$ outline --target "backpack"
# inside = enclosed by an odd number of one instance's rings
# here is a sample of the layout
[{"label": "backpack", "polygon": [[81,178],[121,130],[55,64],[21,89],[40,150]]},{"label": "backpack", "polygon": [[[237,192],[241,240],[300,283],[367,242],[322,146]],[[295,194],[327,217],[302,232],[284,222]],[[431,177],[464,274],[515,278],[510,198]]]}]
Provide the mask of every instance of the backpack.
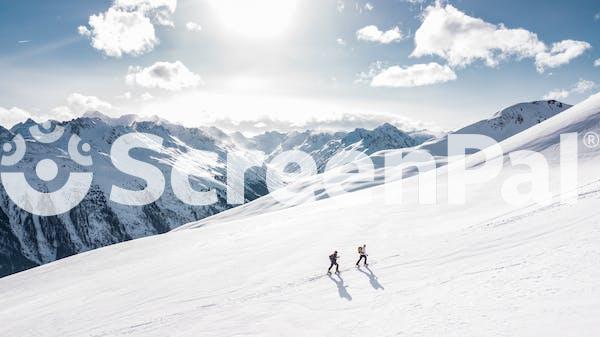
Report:
[{"label": "backpack", "polygon": [[358,248],[358,253],[361,254],[363,253],[363,248],[364,247],[360,246]]}]

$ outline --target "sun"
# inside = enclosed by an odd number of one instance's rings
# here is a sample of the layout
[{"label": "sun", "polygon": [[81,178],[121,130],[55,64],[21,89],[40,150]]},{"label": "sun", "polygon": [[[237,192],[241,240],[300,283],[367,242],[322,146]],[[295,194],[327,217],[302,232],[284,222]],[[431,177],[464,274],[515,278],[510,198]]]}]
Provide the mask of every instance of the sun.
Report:
[{"label": "sun", "polygon": [[269,38],[281,36],[286,32],[290,25],[297,7],[297,0],[212,0],[211,4],[215,11],[215,13],[225,28],[229,31],[249,37],[256,38]]}]

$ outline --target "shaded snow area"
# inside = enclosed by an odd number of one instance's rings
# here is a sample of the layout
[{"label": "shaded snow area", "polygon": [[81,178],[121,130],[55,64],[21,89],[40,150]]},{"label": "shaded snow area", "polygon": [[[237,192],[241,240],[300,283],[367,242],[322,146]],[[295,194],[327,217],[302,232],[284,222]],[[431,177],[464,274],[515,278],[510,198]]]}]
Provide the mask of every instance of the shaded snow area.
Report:
[{"label": "shaded snow area", "polygon": [[[587,149],[579,143],[578,204],[561,204],[557,195],[548,205],[511,205],[502,200],[500,190],[504,180],[523,169],[511,166],[507,158],[501,175],[488,182],[468,187],[468,202],[464,205],[447,204],[447,166],[438,173],[438,205],[416,205],[418,175],[403,181],[405,204],[388,201],[384,191],[401,187],[398,181],[287,208],[278,208],[260,198],[248,204],[182,227],[177,231],[100,248],[0,279],[0,336],[12,336],[330,336],[600,336],[600,212],[600,173],[598,169],[600,149]],[[553,194],[559,193],[559,134],[596,130],[600,124],[600,94],[501,142],[504,152],[529,149],[540,151],[550,163]],[[328,255],[339,250],[341,274],[327,276]],[[357,245],[366,243],[370,266],[355,268]],[[311,185],[311,180],[288,187],[300,193]],[[475,155],[469,165],[479,165]]]}]

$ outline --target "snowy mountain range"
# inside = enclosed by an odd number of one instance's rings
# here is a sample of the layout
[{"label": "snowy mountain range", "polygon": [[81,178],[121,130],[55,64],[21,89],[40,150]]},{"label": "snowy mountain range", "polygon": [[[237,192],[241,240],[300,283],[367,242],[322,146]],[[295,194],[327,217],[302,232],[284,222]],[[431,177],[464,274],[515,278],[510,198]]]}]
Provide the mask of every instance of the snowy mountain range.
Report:
[{"label": "snowy mountain range", "polygon": [[[387,151],[410,148],[423,148],[443,157],[448,137],[433,138],[432,134],[425,132],[404,132],[387,123],[373,130],[357,129],[350,132],[327,133],[310,131],[285,133],[274,131],[246,138],[242,133],[229,134],[214,127],[188,128],[159,119],[143,120],[134,115],[126,115],[119,118],[110,118],[98,112],[90,112],[81,118],[60,124],[65,128],[65,134],[58,143],[42,144],[34,141],[29,133],[31,127],[38,124],[31,120],[14,126],[11,130],[0,128],[0,143],[7,142],[19,133],[27,140],[27,153],[21,164],[9,170],[25,172],[29,182],[39,191],[59,189],[68,173],[85,170],[65,155],[68,137],[75,134],[93,147],[94,178],[91,190],[81,204],[65,214],[49,217],[41,217],[27,213],[12,203],[3,189],[0,189],[0,277],[82,252],[124,241],[167,232],[184,224],[203,219],[233,207],[226,202],[226,154],[231,151],[245,152],[249,161],[257,163],[268,162],[283,151],[300,150],[310,154],[314,158],[321,173],[325,170],[325,165],[334,155],[356,150],[370,156],[376,164],[381,162],[381,155]],[[172,165],[184,156],[191,161],[191,166],[211,172],[213,179],[193,178],[194,187],[199,190],[217,189],[219,202],[213,205],[200,207],[187,205],[178,200],[168,184],[165,194],[157,202],[141,207],[124,206],[111,202],[108,198],[112,184],[131,189],[141,189],[145,185],[143,181],[116,170],[109,157],[111,143],[120,136],[132,132],[152,133],[163,138],[165,151],[158,153],[140,151],[136,157],[157,166],[165,177],[169,176]],[[499,141],[544,121],[571,106],[553,100],[518,104],[498,112],[491,119],[482,121],[456,131],[458,133],[482,133]],[[265,165],[249,170],[246,176],[245,200],[250,201],[268,194],[265,178]],[[53,158],[59,165],[61,174],[54,182],[44,182],[35,176],[35,164],[43,158]],[[288,207],[267,197],[256,203],[243,205],[238,209],[222,216],[239,213],[248,214],[261,213],[268,209]],[[379,167],[376,179],[355,181],[350,189],[359,189],[383,183],[383,171]],[[194,149],[219,153],[217,162],[207,162],[206,158],[194,159]],[[329,198],[329,194],[316,187],[318,199]],[[311,197],[294,190],[300,200]]]},{"label": "snowy mountain range", "polygon": [[[0,334],[8,336],[191,336],[338,336],[545,336],[558,334],[571,337],[600,334],[597,319],[600,309],[599,267],[600,255],[600,174],[597,168],[600,157],[599,148],[579,146],[577,175],[576,204],[559,203],[561,134],[595,132],[600,124],[600,94],[502,141],[502,171],[496,178],[472,185],[466,205],[449,204],[447,195],[441,193],[436,205],[390,203],[384,196],[387,188],[400,188],[398,181],[281,210],[269,211],[253,214],[230,210],[170,233],[118,244],[71,257],[0,279]],[[510,163],[508,156],[518,150],[536,150],[544,156],[549,163],[552,199],[550,203],[517,205],[505,201],[499,192],[506,178],[523,171]],[[327,275],[328,258],[334,249],[340,252],[341,275]],[[355,268],[356,246],[366,242],[370,266]],[[418,200],[418,177],[411,177],[401,186],[411,200]],[[447,189],[449,165],[437,173],[439,190]],[[469,156],[468,167],[481,169],[482,155]],[[261,203],[262,197],[249,204]],[[301,184],[295,188],[312,188]]]},{"label": "snowy mountain range", "polygon": [[[0,143],[10,142],[17,133],[26,139],[27,153],[18,166],[1,169],[24,172],[31,185],[38,191],[54,191],[62,186],[70,173],[89,170],[73,162],[66,152],[69,137],[76,135],[91,145],[93,164],[91,170],[94,176],[91,190],[80,205],[63,215],[44,217],[30,214],[17,207],[8,197],[4,189],[0,189],[0,276],[8,275],[22,270],[86,251],[124,241],[167,232],[181,225],[216,214],[231,207],[226,201],[226,154],[233,151],[244,153],[248,161],[260,164],[246,173],[245,200],[250,201],[269,193],[265,181],[265,165],[259,166],[285,150],[295,149],[309,152],[320,165],[319,170],[334,154],[351,149],[369,154],[381,150],[413,146],[418,143],[409,135],[388,124],[372,130],[358,129],[350,132],[322,133],[310,131],[289,133],[271,132],[248,138],[239,133],[228,134],[214,127],[200,128],[189,128],[157,119],[143,121],[133,114],[117,118],[110,118],[98,112],[91,112],[81,118],[59,124],[66,130],[58,142],[47,144],[36,142],[29,131],[32,126],[40,126],[32,120],[16,125],[10,130],[0,128]],[[210,206],[190,206],[180,201],[173,192],[168,179],[165,193],[158,201],[142,207],[125,206],[109,201],[112,184],[136,191],[144,187],[144,181],[121,172],[115,168],[110,158],[110,146],[119,136],[133,132],[154,134],[164,139],[163,151],[157,152],[142,150],[135,152],[134,157],[158,167],[165,177],[169,177],[172,166],[184,157],[190,166],[210,173],[210,178],[193,178],[192,184],[196,190],[216,189],[219,202]],[[57,162],[61,170],[58,178],[50,182],[41,181],[35,174],[35,164],[47,157]],[[209,161],[203,156],[195,156],[196,149],[219,154],[218,161]],[[140,137],[141,142],[152,142],[144,137]]]},{"label": "snowy mountain range", "polygon": [[[447,164],[447,157],[448,135],[442,135],[431,139],[422,144],[411,147],[401,147],[368,152],[370,160],[373,164],[374,172],[361,175],[354,174],[344,175],[355,170],[356,161],[338,168],[332,172],[306,178],[300,182],[286,186],[279,191],[294,196],[294,200],[283,203],[272,194],[267,195],[253,202],[235,208],[198,222],[185,225],[181,229],[202,226],[206,223],[221,222],[233,218],[239,218],[277,211],[312,200],[322,200],[332,197],[333,193],[325,190],[323,186],[325,181],[331,180],[345,189],[339,193],[358,191],[412,176],[419,172],[413,167],[408,170],[396,167],[387,168],[383,165],[385,156],[396,157],[415,150],[427,151],[437,158],[436,165],[439,167]],[[493,114],[491,118],[480,121],[450,133],[453,134],[475,134],[488,136],[500,142],[543,122],[570,108],[572,106],[553,100],[516,104]],[[390,127],[385,125],[380,128],[386,129]]]},{"label": "snowy mountain range", "polygon": [[[570,105],[554,100],[549,100],[545,101],[537,101],[525,103],[519,103],[494,113],[492,117],[472,124],[452,132],[454,134],[475,134],[486,135],[497,141],[501,141],[517,134],[554,116],[570,108]],[[428,141],[421,145],[419,148],[438,156],[447,156],[448,142],[447,135],[437,139]]]}]

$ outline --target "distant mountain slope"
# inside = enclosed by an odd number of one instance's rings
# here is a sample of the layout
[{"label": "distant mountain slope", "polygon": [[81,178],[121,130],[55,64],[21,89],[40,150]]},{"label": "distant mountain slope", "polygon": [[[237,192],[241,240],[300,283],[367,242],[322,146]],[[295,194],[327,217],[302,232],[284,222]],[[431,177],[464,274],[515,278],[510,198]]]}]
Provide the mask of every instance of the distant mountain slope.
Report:
[{"label": "distant mountain slope", "polygon": [[[375,171],[361,176],[355,174],[340,178],[340,172],[336,172],[307,178],[295,184],[288,185],[284,190],[295,197],[287,203],[283,203],[269,195],[244,205],[212,217],[206,221],[221,221],[234,217],[241,217],[255,215],[287,208],[316,199],[320,200],[331,197],[330,193],[323,188],[323,180],[330,178],[336,180],[338,185],[343,186],[348,192],[368,188],[405,177],[405,178],[418,173],[413,167],[409,172],[395,167],[384,168],[384,157],[397,155],[414,150],[427,150],[437,157],[436,166],[444,166],[447,162],[448,135],[445,135],[422,144],[405,149],[383,149],[387,146],[376,147],[378,151],[370,153],[370,159],[374,164]],[[517,104],[497,112],[492,118],[480,121],[451,133],[462,134],[479,134],[488,136],[498,141],[502,141],[543,122],[570,108],[572,106],[556,101],[551,100]],[[353,170],[352,164],[341,169],[341,174]],[[389,126],[383,125],[382,130],[390,130]],[[378,132],[384,136],[387,132]],[[402,139],[401,135],[393,139]]]},{"label": "distant mountain slope", "polygon": [[293,133],[284,138],[269,156],[271,158],[284,151],[295,150],[299,150],[311,154],[316,161],[319,172],[323,172],[328,161],[337,154],[352,151],[360,152],[369,155],[382,150],[407,148],[417,145],[417,141],[408,134],[388,123],[386,123],[372,130],[367,130],[362,128],[358,128],[350,132],[324,133],[315,133],[310,131],[306,131],[301,133]]},{"label": "distant mountain slope", "polygon": [[[570,108],[570,105],[554,100],[549,100],[545,101],[536,101],[528,103],[520,103],[509,107],[495,113],[492,118],[480,121],[455,131],[450,134],[478,134],[490,137],[497,141],[501,141],[519,133],[552,117]],[[448,143],[447,136],[441,138],[429,141],[419,147],[432,153],[439,156],[446,156]]]},{"label": "distant mountain slope", "polygon": [[[4,233],[0,242],[0,275],[5,275],[81,252],[132,239],[163,233],[190,221],[201,219],[229,208],[225,199],[225,158],[232,145],[207,135],[202,130],[162,125],[151,122],[138,122],[133,119],[110,120],[96,116],[77,119],[63,124],[65,131],[59,142],[48,144],[34,142],[28,128],[37,124],[31,120],[16,126],[1,142],[11,139],[13,134],[22,134],[27,141],[27,153],[18,166],[6,169],[24,172],[30,184],[39,191],[52,191],[61,187],[69,173],[89,170],[73,162],[66,153],[67,142],[71,135],[76,135],[91,145],[93,162],[92,171],[94,175],[92,187],[83,202],[65,214],[47,217],[29,214],[13,204],[4,191],[0,188],[0,232]],[[165,193],[158,201],[142,207],[126,206],[108,201],[112,185],[137,191],[145,186],[145,182],[116,170],[111,161],[110,152],[112,143],[120,136],[132,132],[140,132],[158,135],[164,139],[164,151],[158,152],[143,150],[132,152],[135,158],[150,163],[159,168],[167,182]],[[192,177],[192,183],[197,190],[216,189],[220,201],[210,206],[191,206],[183,203],[174,194],[170,185],[171,166],[184,157],[190,166],[210,172],[212,178]],[[35,163],[44,158],[53,159],[61,169],[59,178],[47,183],[35,177]],[[267,193],[266,185],[260,172],[255,170],[247,173],[246,198],[252,200]],[[220,156],[216,162],[209,162],[203,157],[194,157],[194,150],[212,151]],[[140,137],[142,142],[149,143],[148,139]]]}]

